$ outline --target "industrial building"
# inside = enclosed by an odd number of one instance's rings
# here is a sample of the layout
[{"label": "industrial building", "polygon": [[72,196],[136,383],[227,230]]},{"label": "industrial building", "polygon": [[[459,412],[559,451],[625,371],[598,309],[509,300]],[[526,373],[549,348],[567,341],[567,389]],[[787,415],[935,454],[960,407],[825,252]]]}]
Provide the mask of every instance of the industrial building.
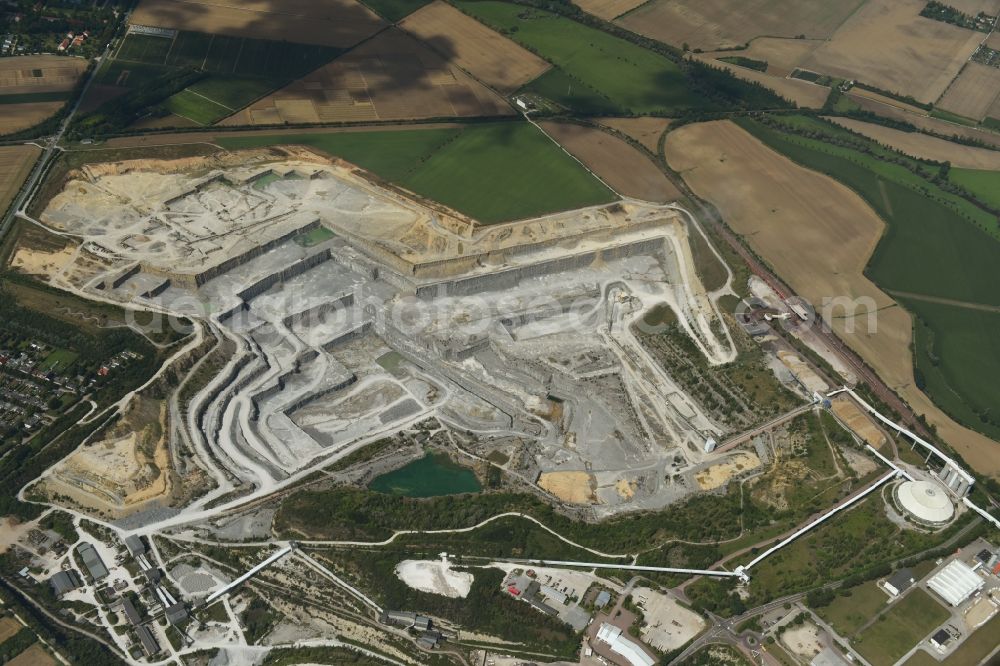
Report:
[{"label": "industrial building", "polygon": [[59,598],[66,593],[80,587],[82,583],[74,571],[59,571],[49,579],[49,583],[52,588],[55,595]]},{"label": "industrial building", "polygon": [[608,623],[603,623],[597,634],[597,639],[609,645],[611,651],[621,656],[632,666],[653,666],[655,662],[640,646],[622,635],[622,629]]},{"label": "industrial building", "polygon": [[985,581],[970,567],[960,560],[954,559],[928,580],[927,586],[935,592],[951,606],[956,606],[960,604],[984,587]]},{"label": "industrial building", "polygon": [[148,627],[140,625],[135,628],[136,634],[146,656],[150,657],[159,652],[160,650],[159,646],[154,636]]},{"label": "industrial building", "polygon": [[955,513],[955,508],[947,492],[934,482],[920,480],[902,482],[895,490],[895,496],[899,506],[913,518],[916,522],[929,525],[940,525],[946,523],[952,519]]},{"label": "industrial building", "polygon": [[124,538],[124,543],[129,553],[133,557],[135,557],[146,552],[146,548],[140,536],[135,535],[131,535]]},{"label": "industrial building", "polygon": [[93,581],[101,580],[109,575],[109,571],[92,544],[88,543],[82,543],[78,548],[78,552],[87,570]]},{"label": "industrial building", "polygon": [[884,582],[883,587],[891,596],[896,597],[913,585],[915,581],[912,570],[908,568],[904,568],[899,570]]}]

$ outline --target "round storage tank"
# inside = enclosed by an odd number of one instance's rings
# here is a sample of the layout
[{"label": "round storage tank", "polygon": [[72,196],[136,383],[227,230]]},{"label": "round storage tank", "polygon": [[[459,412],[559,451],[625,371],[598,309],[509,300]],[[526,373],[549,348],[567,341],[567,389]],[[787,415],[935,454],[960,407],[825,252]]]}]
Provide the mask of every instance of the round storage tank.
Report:
[{"label": "round storage tank", "polygon": [[920,523],[939,524],[947,522],[954,516],[955,511],[954,506],[945,489],[938,485],[928,481],[907,481],[898,486],[896,492],[896,497],[901,507]]}]

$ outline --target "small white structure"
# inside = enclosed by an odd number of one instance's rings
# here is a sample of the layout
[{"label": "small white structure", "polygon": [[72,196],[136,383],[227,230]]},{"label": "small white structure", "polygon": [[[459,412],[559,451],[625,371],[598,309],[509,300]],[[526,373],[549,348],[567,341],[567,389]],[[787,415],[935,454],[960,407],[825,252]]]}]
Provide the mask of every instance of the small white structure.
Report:
[{"label": "small white structure", "polygon": [[900,506],[915,519],[921,523],[934,524],[941,524],[950,521],[954,515],[955,508],[947,492],[935,483],[923,480],[902,482],[896,489],[896,498]]},{"label": "small white structure", "polygon": [[705,441],[704,448],[704,453],[710,453],[714,451],[717,445],[717,441],[713,438],[709,438]]},{"label": "small white structure", "polygon": [[604,622],[597,632],[597,639],[609,645],[612,652],[620,655],[633,666],[653,666],[656,662],[640,648],[638,644],[622,636],[622,630],[618,627]]},{"label": "small white structure", "polygon": [[970,567],[960,560],[956,559],[950,562],[936,574],[928,580],[927,586],[943,598],[950,606],[957,606],[984,587],[984,580]]}]

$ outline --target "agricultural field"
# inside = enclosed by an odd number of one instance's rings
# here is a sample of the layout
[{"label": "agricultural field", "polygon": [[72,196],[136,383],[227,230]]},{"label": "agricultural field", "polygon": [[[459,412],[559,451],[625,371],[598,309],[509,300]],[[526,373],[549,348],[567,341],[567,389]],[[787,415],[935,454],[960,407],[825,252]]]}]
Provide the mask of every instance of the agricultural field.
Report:
[{"label": "agricultural field", "polygon": [[666,130],[670,123],[670,119],[655,117],[637,117],[635,118],[607,118],[601,119],[600,123],[605,126],[618,131],[638,142],[646,148],[654,153],[658,152],[659,139]]},{"label": "agricultural field", "polygon": [[298,140],[291,136],[219,137],[218,143],[228,149],[247,148],[286,143],[303,143],[343,158],[420,195],[456,209],[485,224],[514,220],[567,209],[610,202],[615,199],[614,194],[537,129],[527,122],[505,122],[446,129],[359,132],[351,133],[304,135]]},{"label": "agricultural field", "polygon": [[[958,176],[964,169],[975,170],[1000,170],[1000,150],[996,150],[964,145],[918,132],[908,132],[887,127],[883,125],[842,117],[830,117],[826,119],[839,125],[913,157],[943,162],[949,161],[953,168],[950,172],[950,179],[964,186],[970,186]],[[990,187],[980,193],[985,197],[993,191]],[[1000,198],[995,203],[1000,207]]]},{"label": "agricultural field", "polygon": [[748,48],[737,51],[726,51],[710,52],[703,54],[716,58],[737,56],[767,62],[767,73],[781,77],[789,76],[803,59],[820,44],[823,40],[768,37],[758,37],[751,41]]},{"label": "agricultural field", "polygon": [[246,38],[312,44],[338,48],[349,48],[374,33],[386,23],[365,6],[353,0],[330,0],[320,3],[309,0],[249,0],[235,4],[220,0],[143,0],[130,16],[131,24]]},{"label": "agricultural field", "polygon": [[890,598],[878,585],[877,581],[869,581],[845,591],[850,594],[838,594],[830,604],[815,610],[818,615],[829,624],[842,636],[849,638],[853,636],[870,620],[887,607]]},{"label": "agricultural field", "polygon": [[778,76],[748,68],[737,66],[714,57],[698,54],[695,58],[711,66],[723,68],[738,78],[765,86],[784,98],[792,101],[802,108],[821,108],[829,95],[829,89],[821,85],[793,78]]},{"label": "agricultural field", "polygon": [[936,107],[961,116],[979,121],[987,116],[1000,92],[1000,69],[975,62],[969,62],[938,101]]},{"label": "agricultural field", "polygon": [[549,63],[441,0],[436,0],[402,21],[401,27],[417,37],[441,55],[449,65],[456,65],[487,85],[503,94],[509,94],[542,74],[550,67]]},{"label": "agricultural field", "polygon": [[140,87],[150,79],[167,71],[190,66],[210,74],[169,98],[162,105],[172,113],[202,125],[211,124],[234,113],[254,100],[329,61],[341,53],[340,49],[324,46],[232,37],[195,32],[181,31],[171,38],[132,33],[126,36],[112,60],[101,69],[97,79],[113,96],[115,89]]},{"label": "agricultural field", "polygon": [[397,28],[391,28],[346,54],[254,103],[224,123],[228,125],[264,125],[372,120],[391,120],[447,117],[508,115],[513,113],[511,107],[498,95],[470,77],[457,66],[447,61],[417,39]]},{"label": "agricultural field", "polygon": [[743,45],[760,36],[793,38],[802,35],[810,39],[822,39],[831,36],[844,21],[862,4],[864,0],[846,0],[834,2],[819,0],[760,0],[735,4],[721,0],[653,0],[642,5],[618,19],[619,23],[628,29],[678,47],[687,42],[691,49],[698,48],[708,51]]},{"label": "agricultural field", "polygon": [[803,68],[840,78],[855,79],[888,91],[911,96],[922,103],[932,103],[938,99],[965,64],[982,39],[981,33],[919,16],[926,0],[867,0],[832,36],[801,62]]},{"label": "agricultural field", "polygon": [[[769,144],[807,166],[843,175],[845,183],[870,197],[891,224],[881,244],[884,222],[861,196],[839,182],[791,162],[729,122],[689,125],[668,134],[665,148],[668,161],[698,194],[716,204],[727,223],[799,293],[815,304],[830,296],[866,299],[878,310],[875,335],[867,332],[867,307],[859,319],[834,316],[832,326],[876,371],[938,429],[938,433],[983,474],[1000,470],[996,442],[954,422],[915,385],[910,347],[913,323],[909,314],[876,285],[911,292],[989,303],[997,296],[984,286],[996,282],[988,277],[999,263],[992,253],[1000,253],[1000,245],[944,206],[923,198],[904,186],[875,176],[851,161],[828,154],[826,148],[806,149],[797,137],[758,129]],[[940,266],[940,272],[927,271],[928,266]],[[877,244],[880,251],[868,265]],[[906,225],[891,222],[898,219],[908,220]]]},{"label": "agricultural field", "polygon": [[575,4],[584,11],[605,20],[612,20],[643,4],[645,0],[576,0]]},{"label": "agricultural field", "polygon": [[[949,179],[955,183],[974,193],[984,201],[994,206],[1000,207],[1000,167],[991,166],[986,167],[964,168],[954,168],[949,171]],[[1000,155],[997,151],[995,155]]]},{"label": "agricultural field", "polygon": [[862,631],[853,643],[854,648],[874,666],[891,666],[903,656],[914,646],[950,617],[950,613],[922,589],[916,588],[898,601],[873,624]]},{"label": "agricultural field", "polygon": [[87,61],[81,58],[47,55],[32,55],[0,58],[0,135],[17,132],[34,126],[55,114],[64,105],[77,81],[87,66]]},{"label": "agricultural field", "polygon": [[[604,102],[602,111],[617,109],[638,113],[675,112],[686,109],[708,108],[712,103],[690,87],[678,64],[663,56],[601,31],[545,11],[489,0],[460,0],[456,6],[553,63],[558,69],[548,72],[541,79],[550,79],[544,90],[555,102],[578,108],[572,88],[584,88],[589,96],[595,96]],[[534,83],[529,89],[541,92]]]},{"label": "agricultural field", "polygon": [[0,215],[6,212],[31,170],[35,162],[41,153],[41,149],[35,146],[21,145],[13,146],[0,146]]},{"label": "agricultural field", "polygon": [[650,158],[626,142],[600,129],[569,123],[547,121],[540,123],[543,130],[582,162],[599,177],[616,191],[624,196],[650,201],[666,203],[680,198],[681,194]]}]

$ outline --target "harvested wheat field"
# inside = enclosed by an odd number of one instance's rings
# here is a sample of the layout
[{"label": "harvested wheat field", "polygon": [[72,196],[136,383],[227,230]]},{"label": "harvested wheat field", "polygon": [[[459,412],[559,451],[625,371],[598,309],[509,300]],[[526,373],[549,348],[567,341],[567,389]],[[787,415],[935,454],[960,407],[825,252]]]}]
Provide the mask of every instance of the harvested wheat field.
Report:
[{"label": "harvested wheat field", "polygon": [[859,87],[852,87],[847,94],[847,95],[864,108],[868,109],[873,107],[867,102],[873,102],[885,106],[893,107],[904,111],[921,115],[926,115],[927,111],[919,107],[903,102],[892,97]]},{"label": "harvested wheat field", "polygon": [[829,95],[829,88],[799,79],[786,78],[751,69],[730,64],[705,55],[695,55],[694,57],[714,67],[725,69],[738,78],[759,83],[769,88],[786,99],[793,101],[801,108],[821,108]]},{"label": "harvested wheat field", "polygon": [[36,642],[11,660],[7,662],[8,666],[58,666],[58,662],[43,648],[41,644]]},{"label": "harvested wheat field", "polygon": [[574,3],[582,10],[605,20],[611,20],[643,4],[646,0],[576,0]]},{"label": "harvested wheat field", "polygon": [[22,629],[23,625],[12,617],[8,616],[0,617],[0,644],[1,644],[16,634]]},{"label": "harvested wheat field", "polygon": [[810,39],[823,39],[833,34],[864,0],[751,0],[735,3],[725,0],[654,0],[641,6],[620,19],[619,23],[632,30],[675,46],[680,46],[686,42],[693,48],[710,50],[741,45],[761,36],[782,37],[795,37],[801,34]]},{"label": "harvested wheat field", "polygon": [[681,196],[673,184],[647,156],[626,142],[600,129],[568,123],[546,121],[540,123],[541,128],[619,194],[633,198],[662,203],[677,200]]},{"label": "harvested wheat field", "polygon": [[919,16],[926,3],[922,0],[869,0],[839,28],[830,40],[819,47],[802,63],[805,68],[825,74],[859,80],[883,89],[911,96],[921,102],[931,103],[939,98],[977,47],[983,37],[981,33]]},{"label": "harvested wheat field", "polygon": [[5,104],[0,107],[0,135],[14,133],[34,126],[57,113],[63,107],[64,102],[56,101],[54,102],[38,102],[14,104]]},{"label": "harvested wheat field", "polygon": [[6,211],[30,172],[35,162],[41,153],[41,149],[35,146],[21,145],[14,146],[0,146],[0,214]]},{"label": "harvested wheat field", "polygon": [[949,161],[954,167],[976,169],[1000,170],[1000,151],[963,145],[917,132],[905,132],[880,125],[843,117],[828,117],[827,119],[860,134],[914,157],[939,161]]},{"label": "harvested wheat field", "polygon": [[636,141],[654,153],[658,152],[658,145],[660,137],[670,124],[671,120],[667,118],[649,117],[638,117],[634,118],[604,118],[599,121],[602,125],[618,131]]},{"label": "harvested wheat field", "polygon": [[445,58],[450,65],[456,65],[487,85],[505,94],[516,90],[545,72],[550,67],[549,63],[441,0],[437,0],[407,17],[400,26],[419,38]]},{"label": "harvested wheat field", "polygon": [[514,113],[504,99],[470,77],[454,64],[448,63],[417,39],[396,28],[390,28],[341,57],[255,103],[219,124],[226,125],[245,125],[286,124],[372,120],[392,120],[447,117],[508,115]]},{"label": "harvested wheat field", "polygon": [[87,61],[82,58],[48,55],[31,55],[5,58],[0,58],[0,95],[51,92],[62,92],[71,90],[81,74],[87,67]]},{"label": "harvested wheat field", "polygon": [[758,37],[751,42],[749,48],[738,51],[721,51],[704,54],[713,58],[737,56],[768,62],[767,74],[782,77],[790,75],[802,60],[821,44],[823,40],[784,38]]},{"label": "harvested wheat field", "polygon": [[131,24],[186,30],[239,37],[322,45],[341,48],[353,46],[385,25],[384,21],[362,4],[353,0],[325,0],[321,3],[310,0],[181,0],[142,0],[130,17]]},{"label": "harvested wheat field", "polygon": [[886,437],[869,416],[851,399],[844,394],[831,400],[831,408],[834,413],[848,429],[874,448],[879,449],[886,441]]},{"label": "harvested wheat field", "polygon": [[993,31],[995,32],[991,33],[987,39],[986,44],[987,47],[996,50],[1000,50],[1000,32]]},{"label": "harvested wheat field", "polygon": [[946,4],[962,12],[974,16],[981,12],[995,17],[1000,10],[1000,0],[949,0]]},{"label": "harvested wheat field", "polygon": [[1000,475],[1000,444],[957,424],[932,403],[914,384],[910,348],[913,327],[909,314],[861,273],[883,231],[884,223],[857,194],[835,180],[799,166],[769,148],[728,120],[684,126],[668,134],[664,150],[671,167],[678,171],[697,194],[716,204],[726,222],[799,294],[815,304],[827,297],[871,298],[879,309],[876,332],[870,334],[863,322],[851,331],[844,325],[851,320],[834,318],[835,331],[914,409],[936,427],[939,435],[956,449],[979,473]]},{"label": "harvested wheat field", "polygon": [[907,111],[896,106],[887,105],[872,99],[851,95],[851,99],[858,103],[861,109],[873,112],[886,117],[907,122],[922,130],[949,137],[957,136],[975,140],[990,146],[1000,147],[1000,134],[969,126],[961,125],[925,115],[925,112],[916,113]]},{"label": "harvested wheat field", "polygon": [[985,117],[1000,93],[1000,69],[974,62],[968,62],[959,75],[953,82],[935,106],[952,113],[979,121]]},{"label": "harvested wheat field", "polygon": [[537,482],[540,487],[563,501],[576,504],[592,504],[598,502],[595,493],[596,481],[593,475],[584,471],[566,471],[564,472],[546,472],[541,474]]}]

